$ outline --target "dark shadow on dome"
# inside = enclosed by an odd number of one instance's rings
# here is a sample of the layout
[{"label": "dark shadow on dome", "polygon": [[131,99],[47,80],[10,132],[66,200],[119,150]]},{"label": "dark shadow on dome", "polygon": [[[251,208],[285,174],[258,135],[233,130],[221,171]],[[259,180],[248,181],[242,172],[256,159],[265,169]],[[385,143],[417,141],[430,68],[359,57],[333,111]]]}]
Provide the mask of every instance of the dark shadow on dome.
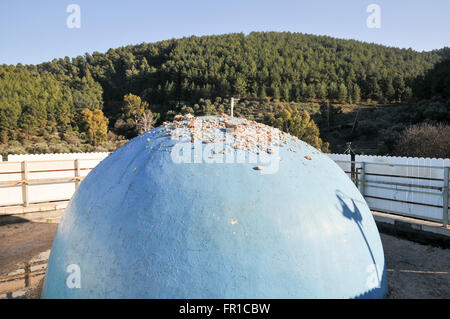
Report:
[{"label": "dark shadow on dome", "polygon": [[[361,223],[362,219],[363,219],[359,209],[356,205],[353,198],[351,198],[342,193],[342,192],[338,190],[336,191],[336,195],[338,199],[340,202],[342,208],[342,212],[343,216],[349,219],[353,219],[361,229]],[[344,198],[351,199],[353,205],[353,210],[345,203]]]},{"label": "dark shadow on dome", "polygon": [[[354,199],[347,196],[343,193],[337,189],[336,194],[342,208],[342,213],[345,218],[352,220],[354,220],[366,244],[372,260],[376,273],[378,282],[380,283],[380,287],[384,287],[382,283],[383,277],[380,281],[380,276],[379,271],[377,266],[376,268],[376,262],[371,248],[362,228],[361,222],[363,218],[359,209],[355,203]],[[353,208],[350,208],[344,200],[344,198],[350,199],[352,203]],[[370,294],[370,290],[369,292],[364,294]],[[370,298],[368,297],[360,297],[363,298]],[[376,290],[376,288],[371,290]],[[377,288],[380,289],[382,288]]]}]

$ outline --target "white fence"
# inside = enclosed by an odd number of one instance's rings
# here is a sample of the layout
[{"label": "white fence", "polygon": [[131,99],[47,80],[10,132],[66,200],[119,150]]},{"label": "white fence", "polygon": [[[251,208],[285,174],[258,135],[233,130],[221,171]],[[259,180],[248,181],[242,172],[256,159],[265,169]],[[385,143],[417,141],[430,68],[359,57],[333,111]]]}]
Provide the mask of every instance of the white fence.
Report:
[{"label": "white fence", "polygon": [[93,152],[89,153],[66,153],[44,154],[11,154],[7,156],[7,161],[14,161],[16,162],[21,161],[45,161],[64,160],[87,159],[102,159],[108,156],[110,154],[107,152]]},{"label": "white fence", "polygon": [[450,159],[415,158],[372,156],[356,156],[353,170],[349,155],[337,154],[329,154],[331,158],[355,181],[371,209],[429,220],[441,222],[446,226],[448,222],[448,188]]},{"label": "white fence", "polygon": [[[334,160],[356,183],[371,209],[441,222],[446,225],[448,221],[448,176],[450,164],[450,159],[408,158],[402,157],[366,156],[356,155],[353,170],[349,155],[343,154],[329,154],[330,158]],[[75,153],[69,154],[8,155],[8,161],[0,162],[0,206],[27,205],[36,203],[61,201],[70,199],[80,182],[109,153]]]},{"label": "white fence", "polygon": [[107,156],[107,153],[97,154],[97,158],[85,158],[54,160],[38,160],[38,157],[21,161],[8,161],[0,162],[0,206],[5,206],[22,205],[27,206],[30,204],[59,201],[70,199],[81,181],[101,160]]}]

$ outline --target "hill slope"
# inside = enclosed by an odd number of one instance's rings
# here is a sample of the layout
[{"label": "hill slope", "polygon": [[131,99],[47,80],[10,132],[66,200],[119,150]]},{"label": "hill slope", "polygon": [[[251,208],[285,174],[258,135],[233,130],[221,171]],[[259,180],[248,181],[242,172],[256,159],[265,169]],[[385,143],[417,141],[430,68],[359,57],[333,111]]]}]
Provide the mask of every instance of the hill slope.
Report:
[{"label": "hill slope", "polygon": [[408,101],[411,97],[415,79],[431,69],[434,65],[450,55],[448,49],[420,53],[415,51],[335,38],[294,33],[256,32],[248,35],[236,34],[183,38],[111,49],[104,53],[95,52],[74,58],[57,59],[38,65],[0,66],[0,137],[2,142],[32,135],[41,135],[71,131],[83,132],[80,115],[83,108],[102,109],[108,118],[111,129],[120,114],[124,95],[131,92],[150,103],[150,108],[161,113],[164,121],[167,112],[180,105],[192,106],[201,98],[212,99],[232,96],[263,99],[268,96],[281,101],[304,101],[327,99],[350,103],[370,100],[384,103]]}]

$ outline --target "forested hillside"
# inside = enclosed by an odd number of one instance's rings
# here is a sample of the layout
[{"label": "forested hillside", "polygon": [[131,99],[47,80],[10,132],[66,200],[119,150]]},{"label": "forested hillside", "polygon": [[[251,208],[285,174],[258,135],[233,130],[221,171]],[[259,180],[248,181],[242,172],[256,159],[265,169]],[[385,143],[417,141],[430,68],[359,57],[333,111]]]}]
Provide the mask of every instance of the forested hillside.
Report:
[{"label": "forested hillside", "polygon": [[[180,110],[194,110],[200,99],[214,101],[218,98],[238,97],[244,100],[271,102],[295,102],[326,101],[354,104],[362,102],[374,104],[405,103],[415,98],[430,99],[437,91],[448,97],[448,76],[431,73],[432,67],[450,56],[449,48],[428,52],[419,52],[348,40],[294,33],[256,32],[248,35],[238,34],[183,38],[111,49],[104,53],[90,53],[71,59],[66,57],[37,65],[0,66],[0,142],[5,144],[18,140],[22,141],[42,137],[60,138],[68,143],[98,145],[106,140],[106,126],[110,131],[110,140],[117,140],[117,134],[129,138],[138,133],[137,129],[130,129],[133,125],[146,127],[157,120],[164,121]],[[267,104],[253,112],[257,118],[268,120]],[[135,119],[146,114],[150,116],[147,124],[137,123]],[[130,103],[136,103],[139,113],[130,109]],[[129,102],[124,101],[124,96],[130,93]],[[197,109],[197,114],[209,112]]]}]

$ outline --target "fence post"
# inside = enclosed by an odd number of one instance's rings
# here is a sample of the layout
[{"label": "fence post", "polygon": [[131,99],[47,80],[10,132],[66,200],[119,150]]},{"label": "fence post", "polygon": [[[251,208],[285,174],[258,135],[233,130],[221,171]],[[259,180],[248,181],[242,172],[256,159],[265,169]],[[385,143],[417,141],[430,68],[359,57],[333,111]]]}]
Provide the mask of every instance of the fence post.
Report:
[{"label": "fence post", "polygon": [[31,266],[29,262],[25,262],[25,268],[24,266],[25,276],[25,287],[27,287],[31,286]]},{"label": "fence post", "polygon": [[360,181],[359,179],[360,192],[364,198],[365,196],[365,162],[361,162],[360,173]]},{"label": "fence post", "polygon": [[357,185],[355,163],[355,155],[352,151],[351,156],[351,178],[353,182]]},{"label": "fence post", "polygon": [[448,224],[448,206],[449,186],[449,167],[445,167],[444,169],[443,186],[443,192],[442,190],[443,198],[443,226],[446,228]]},{"label": "fence post", "polygon": [[21,183],[22,185],[22,197],[24,206],[28,206],[28,168],[27,163],[26,161],[22,161],[21,169],[22,173],[21,172],[22,178],[21,177],[22,181]]},{"label": "fence post", "polygon": [[343,152],[350,155],[350,174],[352,182],[358,187],[357,180],[357,176],[355,166],[355,153],[352,149],[351,146],[351,142],[347,142],[347,148],[345,152]]},{"label": "fence post", "polygon": [[80,182],[80,168],[79,159],[75,159],[74,163],[75,165],[75,189],[78,189]]}]

